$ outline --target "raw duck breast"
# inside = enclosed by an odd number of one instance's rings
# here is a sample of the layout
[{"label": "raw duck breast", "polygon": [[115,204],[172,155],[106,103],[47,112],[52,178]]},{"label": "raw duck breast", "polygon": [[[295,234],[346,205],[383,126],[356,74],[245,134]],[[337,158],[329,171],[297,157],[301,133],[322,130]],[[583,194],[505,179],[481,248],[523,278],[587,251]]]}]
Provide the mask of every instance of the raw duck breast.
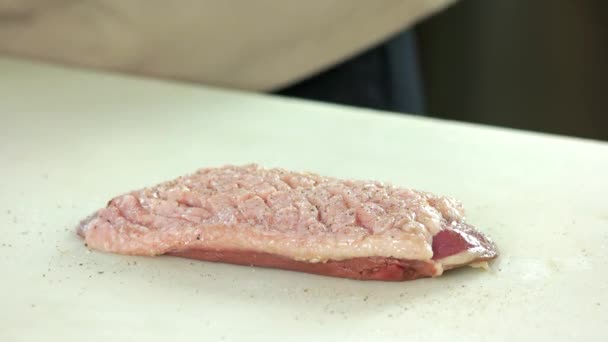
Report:
[{"label": "raw duck breast", "polygon": [[396,281],[439,276],[446,270],[466,265],[487,267],[487,261],[497,256],[496,246],[490,239],[466,223],[462,205],[453,199],[372,181],[345,180],[277,169],[266,169],[254,165],[202,169],[193,174],[116,197],[105,207],[80,223],[78,233],[90,248],[101,251],[131,255],[154,256],[164,254],[208,261],[276,268],[354,279]]}]

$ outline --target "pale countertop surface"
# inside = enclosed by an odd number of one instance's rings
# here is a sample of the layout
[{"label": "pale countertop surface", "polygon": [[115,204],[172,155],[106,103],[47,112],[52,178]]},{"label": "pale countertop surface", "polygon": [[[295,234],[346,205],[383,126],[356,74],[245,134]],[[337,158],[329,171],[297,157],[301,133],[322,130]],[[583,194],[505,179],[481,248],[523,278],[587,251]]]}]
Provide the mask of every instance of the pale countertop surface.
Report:
[{"label": "pale countertop surface", "polygon": [[[608,143],[597,142],[427,119],[155,81],[77,71],[0,59],[0,271],[0,341],[317,341],[521,341],[605,341],[608,337]],[[208,263],[168,257],[128,257],[88,251],[75,233],[77,222],[120,193],[176,177],[202,167],[251,162],[342,177],[375,179],[455,197],[465,203],[469,221],[496,240],[502,254],[489,272],[471,269],[450,272],[443,277],[402,283],[362,282],[281,271]]]}]

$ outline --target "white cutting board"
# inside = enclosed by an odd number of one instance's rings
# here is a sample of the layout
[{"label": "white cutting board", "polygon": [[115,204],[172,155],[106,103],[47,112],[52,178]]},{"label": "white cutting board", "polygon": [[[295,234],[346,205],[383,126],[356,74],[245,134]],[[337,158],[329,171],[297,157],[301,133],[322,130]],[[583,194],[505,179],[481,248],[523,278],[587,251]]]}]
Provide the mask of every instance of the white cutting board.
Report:
[{"label": "white cutting board", "polygon": [[[604,341],[608,340],[608,146],[604,143],[461,124],[262,96],[65,70],[0,59],[0,304],[0,341],[286,341],[473,341],[477,340],[500,341]],[[315,172],[332,176],[376,179],[457,197],[466,204],[469,220],[494,239],[503,253],[488,272],[472,269],[453,271],[440,278],[401,283],[361,282],[288,272],[191,261],[168,257],[128,257],[88,251],[73,231],[79,220],[103,205],[114,195],[172,178],[200,167],[249,162]]]}]

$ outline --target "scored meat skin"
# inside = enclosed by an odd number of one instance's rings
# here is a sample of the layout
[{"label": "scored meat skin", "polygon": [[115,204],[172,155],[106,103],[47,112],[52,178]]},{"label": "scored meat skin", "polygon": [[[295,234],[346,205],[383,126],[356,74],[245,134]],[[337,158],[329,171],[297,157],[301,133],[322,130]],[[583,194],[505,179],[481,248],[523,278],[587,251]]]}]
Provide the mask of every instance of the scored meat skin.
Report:
[{"label": "scored meat skin", "polygon": [[[305,173],[290,172],[282,169],[264,169],[254,165],[204,169],[178,179],[116,197],[108,205],[81,223],[79,233],[91,248],[103,251],[136,255],[155,255],[168,254],[204,260],[271,267],[357,279],[404,280],[440,275],[446,269],[497,257],[496,247],[489,239],[466,224],[462,206],[454,200],[422,192],[387,185],[379,182],[342,180]],[[456,260],[454,255],[467,257],[458,259],[458,265],[446,265],[442,260]]]}]

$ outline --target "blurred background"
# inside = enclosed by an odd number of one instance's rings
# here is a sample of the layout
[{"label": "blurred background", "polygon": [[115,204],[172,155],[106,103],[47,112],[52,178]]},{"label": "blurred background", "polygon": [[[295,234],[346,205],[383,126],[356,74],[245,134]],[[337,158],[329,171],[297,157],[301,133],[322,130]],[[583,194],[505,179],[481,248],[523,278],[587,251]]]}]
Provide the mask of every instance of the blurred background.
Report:
[{"label": "blurred background", "polygon": [[[145,0],[122,2],[118,0],[79,2],[60,0],[0,1],[0,52],[64,63],[218,86],[270,92],[280,95],[382,110],[604,140],[608,140],[608,95],[604,84],[608,77],[608,0],[461,0],[444,10],[452,0],[354,1],[345,0],[298,2],[267,0],[254,3],[216,0],[184,0],[146,7]],[[377,40],[395,32],[393,36],[381,43]]]},{"label": "blurred background", "polygon": [[608,0],[463,0],[434,16],[341,64],[279,92],[279,94],[336,103],[478,123],[604,140],[608,140],[608,94],[605,83],[608,78]]},{"label": "blurred background", "polygon": [[608,92],[606,84],[608,77],[608,0],[491,0],[466,0],[459,3],[416,27],[427,107],[427,112],[431,115],[452,119],[599,139],[608,140]]}]

